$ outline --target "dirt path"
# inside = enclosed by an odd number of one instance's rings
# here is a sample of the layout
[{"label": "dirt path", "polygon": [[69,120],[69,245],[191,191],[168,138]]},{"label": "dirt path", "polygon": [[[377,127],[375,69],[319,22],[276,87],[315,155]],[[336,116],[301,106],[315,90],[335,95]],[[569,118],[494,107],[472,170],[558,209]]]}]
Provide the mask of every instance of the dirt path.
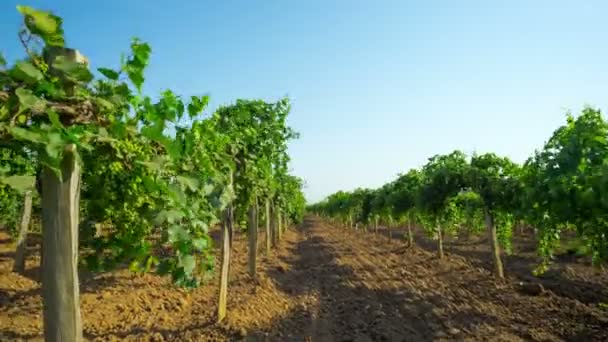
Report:
[{"label": "dirt path", "polygon": [[[211,341],[215,340],[284,341],[430,341],[434,340],[551,341],[579,341],[608,340],[608,312],[567,297],[548,292],[538,296],[529,296],[518,292],[514,283],[495,283],[488,272],[461,258],[455,256],[444,262],[437,261],[433,253],[421,248],[405,249],[401,243],[388,243],[385,237],[347,231],[329,226],[315,218],[308,218],[301,227],[288,231],[280,245],[270,256],[261,258],[257,287],[246,274],[246,243],[243,235],[237,235],[235,243],[235,263],[232,269],[229,303],[229,316],[223,325],[214,324],[216,286],[215,281],[189,294],[176,290],[164,279],[153,275],[135,276],[124,270],[82,280],[82,310],[87,339],[97,341]],[[41,326],[39,289],[36,281],[9,273],[9,255],[4,243],[0,247],[0,340],[40,340]],[[37,260],[32,258],[27,264],[33,268]]]},{"label": "dirt path", "polygon": [[303,336],[306,331],[303,326],[317,326],[317,340],[399,341],[404,340],[485,340],[502,341],[538,340],[545,341],[574,340],[607,340],[608,315],[604,312],[571,299],[548,293],[538,296],[529,296],[518,292],[515,284],[496,283],[488,273],[457,257],[443,263],[435,259],[434,253],[420,249],[407,250],[399,243],[388,244],[386,238],[365,234],[355,234],[328,226],[318,220],[309,218],[302,229],[305,238],[294,247],[287,262],[291,268],[291,273],[275,277],[281,288],[314,294],[313,304],[319,314],[304,324],[293,324],[299,321],[293,317],[274,324],[273,331],[289,331],[296,336]]}]

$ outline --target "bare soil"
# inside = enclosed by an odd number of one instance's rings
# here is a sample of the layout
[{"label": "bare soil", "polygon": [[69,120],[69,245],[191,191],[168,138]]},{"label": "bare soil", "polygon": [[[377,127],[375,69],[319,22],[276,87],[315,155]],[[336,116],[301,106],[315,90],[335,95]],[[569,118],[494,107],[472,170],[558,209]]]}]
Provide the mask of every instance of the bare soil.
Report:
[{"label": "bare soil", "polygon": [[[608,341],[608,312],[596,303],[606,298],[606,274],[588,267],[586,262],[565,258],[558,260],[558,270],[540,279],[531,276],[530,270],[534,265],[534,250],[530,251],[530,237],[515,242],[515,256],[506,259],[507,281],[497,281],[492,276],[489,255],[483,240],[446,243],[447,259],[437,261],[434,242],[419,237],[415,248],[408,248],[396,238],[390,242],[385,235],[350,231],[331,226],[313,217],[308,217],[302,226],[288,230],[278,248],[269,255],[259,257],[258,281],[250,279],[246,271],[246,238],[242,233],[235,236],[234,255],[229,292],[229,316],[222,324],[215,324],[217,279],[191,292],[175,289],[167,279],[150,274],[138,276],[124,270],[93,276],[82,273],[81,279],[81,306],[86,340],[94,341],[429,341]],[[42,341],[42,328],[40,288],[37,281],[38,267],[37,246],[32,244],[26,277],[11,273],[14,248],[5,235],[0,235],[0,341]],[[522,280],[542,284],[545,290],[532,296],[517,284]]]}]

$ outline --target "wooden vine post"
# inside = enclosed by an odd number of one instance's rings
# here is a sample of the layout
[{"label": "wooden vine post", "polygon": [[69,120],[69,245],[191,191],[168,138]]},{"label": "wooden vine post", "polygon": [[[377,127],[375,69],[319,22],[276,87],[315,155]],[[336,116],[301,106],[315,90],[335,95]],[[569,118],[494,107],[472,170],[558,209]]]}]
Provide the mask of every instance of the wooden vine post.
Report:
[{"label": "wooden vine post", "polygon": [[[42,191],[41,196],[43,241],[42,246],[42,284],[44,335],[46,342],[72,341],[79,342],[83,339],[79,297],[78,259],[79,243],[79,217],[80,181],[81,171],[78,162],[76,146],[68,143],[64,148],[60,165],[61,176],[45,166],[42,171]],[[71,61],[88,66],[88,59],[75,49],[54,47],[48,50],[45,57],[50,73],[54,71],[53,64],[55,57],[62,56]],[[73,93],[72,87],[67,87],[66,93]]]},{"label": "wooden vine post", "polygon": [[497,232],[493,217],[487,207],[484,211],[484,215],[486,227],[490,243],[491,243],[492,256],[494,260],[495,269],[495,273],[498,278],[504,278],[504,271],[502,262],[500,254],[500,247],[498,243]]},{"label": "wooden vine post", "polygon": [[285,233],[287,229],[288,229],[290,224],[289,219],[289,217],[287,213],[285,213],[284,218],[283,233]]},{"label": "wooden vine post", "polygon": [[255,279],[256,277],[257,248],[257,238],[258,232],[257,197],[254,197],[253,203],[249,206],[248,219],[248,236],[249,246],[248,270],[251,277]]},{"label": "wooden vine post", "polygon": [[222,252],[220,280],[217,320],[220,322],[226,317],[227,309],[227,301],[229,274],[232,243],[231,239],[233,228],[233,214],[232,203],[225,210],[222,225]]},{"label": "wooden vine post", "polygon": [[276,215],[278,224],[277,227],[277,239],[279,242],[282,238],[282,219],[281,210],[279,209],[277,210],[276,211]]},{"label": "wooden vine post", "polygon": [[439,259],[443,259],[444,258],[443,239],[443,231],[439,223],[437,223],[437,227],[436,229],[438,241],[438,257]]},{"label": "wooden vine post", "polygon": [[269,216],[270,214],[270,225],[271,225],[270,229],[273,247],[277,247],[277,229],[278,225],[276,212],[277,212],[276,208],[273,204],[272,206],[271,204]]},{"label": "wooden vine post", "polygon": [[379,218],[377,214],[374,218],[374,234],[377,234],[378,232],[378,222]]},{"label": "wooden vine post", "polygon": [[271,246],[272,246],[271,241],[271,219],[270,200],[266,198],[265,203],[265,223],[266,245],[266,254],[268,255],[270,254]]},{"label": "wooden vine post", "polygon": [[44,311],[44,333],[46,342],[65,341],[82,341],[82,326],[79,302],[78,257],[78,236],[80,185],[80,167],[77,162],[75,145],[71,144],[66,146],[61,164],[61,178],[50,169],[44,168],[42,176],[42,220],[43,242],[42,277],[42,292]]},{"label": "wooden vine post", "polygon": [[24,201],[21,218],[14,263],[13,267],[13,271],[20,274],[25,274],[25,266],[27,246],[27,239],[28,229],[30,224],[32,207],[32,190],[26,190],[24,196]]},{"label": "wooden vine post", "polygon": [[408,219],[407,227],[408,233],[408,247],[412,247],[414,245],[414,241],[412,229],[412,220],[410,219]]}]

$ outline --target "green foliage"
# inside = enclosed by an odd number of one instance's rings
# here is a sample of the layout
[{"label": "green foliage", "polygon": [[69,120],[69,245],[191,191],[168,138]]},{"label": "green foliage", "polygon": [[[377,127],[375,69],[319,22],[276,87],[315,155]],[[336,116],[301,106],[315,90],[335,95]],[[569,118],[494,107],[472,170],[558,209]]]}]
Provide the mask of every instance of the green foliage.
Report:
[{"label": "green foliage", "polygon": [[437,155],[430,158],[428,163],[422,169],[422,182],[418,196],[418,205],[421,209],[422,215],[423,227],[427,232],[432,234],[437,230],[453,231],[460,216],[457,204],[451,199],[466,187],[466,175],[469,167],[465,154],[459,151],[455,151],[446,155]]},{"label": "green foliage", "polygon": [[392,191],[393,183],[388,183],[378,189],[374,192],[374,197],[371,202],[372,214],[376,217],[385,221],[389,221],[392,216],[390,215],[394,212],[393,207],[393,203],[390,198]]},{"label": "green foliage", "polygon": [[16,81],[22,81],[30,84],[42,81],[44,77],[43,73],[31,63],[24,61],[16,63],[14,67],[11,71],[10,76]]},{"label": "green foliage", "polygon": [[24,23],[25,25],[32,35],[35,35],[41,38],[47,46],[64,46],[64,41],[62,25],[62,19],[49,12],[38,10],[28,6],[17,6],[17,10],[24,16]]},{"label": "green foliage", "polygon": [[[141,88],[144,82],[144,71],[149,62],[151,52],[151,48],[147,43],[143,43],[135,38],[131,44],[132,56],[123,63],[122,68],[127,74],[129,78],[138,91],[141,92]],[[111,79],[115,79],[114,74],[110,73]],[[107,74],[107,71],[103,74]]]},{"label": "green foliage", "polygon": [[269,198],[277,208],[285,212],[295,221],[301,221],[305,204],[302,192],[303,185],[301,180],[288,174],[287,164],[289,160],[287,152],[287,142],[291,139],[296,138],[298,134],[286,125],[286,119],[290,109],[289,100],[285,98],[271,104],[260,100],[237,100],[235,104],[219,108],[211,119],[214,123],[217,130],[228,143],[224,149],[228,155],[234,162],[232,169],[236,197],[235,208],[237,223],[245,220],[248,208],[258,198]]},{"label": "green foliage", "polygon": [[540,249],[543,256],[550,258],[558,244],[563,229],[575,229],[578,235],[586,240],[595,262],[606,259],[608,255],[607,223],[608,201],[605,192],[608,188],[608,124],[602,117],[600,111],[587,107],[577,119],[569,115],[566,124],[557,129],[541,151],[537,152],[525,165],[524,176],[526,191],[523,201],[530,210],[525,213],[540,231]]},{"label": "green foliage", "polygon": [[481,197],[477,192],[470,190],[465,190],[458,193],[454,199],[454,200],[461,211],[461,222],[460,229],[465,230],[469,233],[478,233],[485,231],[483,209],[483,201]]},{"label": "green foliage", "polygon": [[490,211],[503,211],[508,212],[513,211],[516,205],[517,196],[521,190],[518,177],[520,171],[518,166],[507,158],[502,158],[492,153],[487,153],[482,155],[474,155],[471,159],[471,168],[468,174],[468,182],[474,191],[478,193],[483,201],[483,205]]},{"label": "green foliage", "polygon": [[[81,201],[81,243],[84,263],[92,270],[103,271],[128,262],[132,271],[142,272],[154,269],[159,273],[171,275],[177,285],[192,287],[209,278],[214,267],[213,242],[208,233],[219,221],[220,214],[231,202],[241,209],[257,195],[271,198],[295,221],[301,219],[305,204],[301,180],[288,174],[287,141],[298,136],[285,124],[290,108],[287,98],[271,104],[261,101],[238,100],[235,105],[218,109],[210,118],[202,119],[201,114],[209,102],[208,96],[192,96],[189,103],[170,90],[165,90],[156,101],[142,93],[146,68],[150,62],[151,46],[137,39],[132,39],[130,55],[121,59],[120,69],[97,68],[103,79],[96,79],[86,65],[72,59],[75,51],[64,47],[62,20],[54,14],[19,5],[18,10],[24,15],[25,26],[20,32],[28,57],[0,70],[0,128],[2,167],[0,194],[1,214],[13,221],[18,215],[19,191],[32,184],[32,176],[44,166],[62,177],[59,167],[66,146],[75,143],[82,168]],[[44,45],[40,50],[26,44],[31,41],[41,41]],[[189,120],[187,126],[179,126],[183,119]],[[104,227],[95,233],[94,227]]]},{"label": "green foliage", "polygon": [[[557,129],[541,151],[537,152],[521,167],[506,158],[490,153],[474,155],[468,160],[462,152],[456,151],[450,154],[433,156],[420,170],[412,170],[378,189],[368,192],[372,198],[366,197],[362,202],[369,206],[369,216],[389,221],[401,218],[413,219],[430,234],[435,234],[438,227],[448,232],[460,229],[475,233],[484,231],[484,214],[489,214],[496,228],[499,242],[507,254],[512,252],[511,239],[514,222],[526,222],[538,229],[538,251],[545,261],[535,270],[538,275],[546,270],[564,231],[574,230],[581,245],[576,249],[592,255],[594,262],[606,261],[608,256],[608,124],[599,111],[591,108],[585,108],[579,117],[568,116],[566,124]],[[359,208],[355,192],[349,193],[338,191],[319,203],[309,206],[308,210],[342,221]]]},{"label": "green foliage", "polygon": [[466,186],[465,181],[465,176],[467,171],[468,165],[465,155],[459,151],[455,151],[447,155],[437,155],[430,158],[428,163],[422,169],[423,177],[419,200],[419,204],[430,216],[439,215],[445,208],[449,199],[459,193]]},{"label": "green foliage", "polygon": [[[26,150],[20,149],[9,148],[5,146],[0,146],[0,224],[6,228],[12,236],[17,232],[17,225],[20,219],[20,215],[22,208],[24,191],[33,190],[35,185],[35,173],[36,165],[31,159]],[[39,200],[36,195],[35,202]]]},{"label": "green foliage", "polygon": [[471,167],[469,175],[469,183],[474,191],[479,194],[481,199],[484,213],[490,216],[492,221],[496,228],[499,242],[503,247],[507,253],[511,253],[512,249],[511,240],[512,230],[514,222],[513,214],[518,206],[517,200],[522,192],[520,178],[520,168],[514,163],[507,158],[499,157],[492,153],[487,153],[482,155],[474,155],[471,160]]},{"label": "green foliage", "polygon": [[420,189],[422,185],[422,173],[417,170],[410,170],[408,173],[400,175],[395,182],[392,183],[391,191],[389,195],[388,201],[392,210],[392,215],[396,217],[406,217],[411,223],[415,217],[420,215],[420,213],[417,209],[417,202]]}]

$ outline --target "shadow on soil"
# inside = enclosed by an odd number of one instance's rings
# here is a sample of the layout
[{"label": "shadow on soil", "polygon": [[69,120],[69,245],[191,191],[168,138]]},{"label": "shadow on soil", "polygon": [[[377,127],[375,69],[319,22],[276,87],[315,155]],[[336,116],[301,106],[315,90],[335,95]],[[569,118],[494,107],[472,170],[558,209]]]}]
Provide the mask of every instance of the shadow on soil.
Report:
[{"label": "shadow on soil", "polygon": [[[209,322],[205,324],[196,324],[188,326],[183,326],[178,329],[147,328],[141,327],[137,327],[127,331],[99,334],[95,334],[87,332],[84,332],[84,337],[92,340],[115,341],[116,339],[121,340],[127,338],[139,340],[140,339],[148,341],[160,341],[171,340],[169,341],[181,340],[184,338],[184,334],[190,331],[199,331],[204,330],[212,326],[216,325],[215,322]],[[234,336],[234,333],[219,326],[214,327],[224,336]],[[195,333],[189,338],[196,338],[205,337],[202,334]],[[194,339],[194,341],[198,341],[198,339]]]},{"label": "shadow on soil", "polygon": [[9,332],[0,332],[0,340],[5,341],[26,341],[42,337],[36,334],[24,334],[12,332],[8,331]]},{"label": "shadow on soil", "polygon": [[[521,239],[514,239],[514,247],[518,251],[509,256],[503,256],[503,262],[506,276],[520,281],[541,283],[545,289],[551,290],[555,295],[577,300],[586,304],[595,304],[599,302],[608,302],[608,288],[599,284],[579,279],[573,279],[566,276],[562,267],[571,262],[565,257],[558,259],[555,266],[544,274],[537,277],[532,274],[533,269],[541,263],[537,257],[526,255],[535,253],[535,245],[529,241]],[[490,255],[488,242],[485,237],[474,241],[460,242],[446,242],[444,247],[446,255],[453,254],[464,258],[475,267],[484,269],[490,272],[494,272],[494,266]],[[418,230],[415,234],[415,245],[431,253],[436,253],[438,244],[421,234]],[[393,231],[393,239],[402,240],[405,232],[401,231]]]},{"label": "shadow on soil", "polygon": [[29,314],[33,315],[41,313],[41,306],[37,304],[35,305],[31,304],[28,300],[30,297],[39,296],[40,294],[40,290],[41,289],[37,288],[16,292],[10,292],[4,289],[0,289],[0,310],[8,312],[16,308]]},{"label": "shadow on soil", "polygon": [[314,224],[308,219],[300,229],[306,238],[294,247],[292,260],[285,260],[289,266],[287,271],[283,272],[276,270],[268,273],[283,291],[292,295],[314,294],[319,302],[313,307],[301,307],[294,310],[286,317],[249,335],[250,340],[301,340],[306,337],[311,337],[313,341],[330,341],[335,339],[342,341],[371,341],[432,340],[438,338],[456,338],[468,329],[483,323],[495,324],[496,316],[475,312],[463,311],[449,317],[442,317],[439,313],[447,304],[440,296],[429,296],[402,288],[393,290],[375,289],[373,284],[368,284],[356,274],[352,268],[339,264],[336,257],[337,251],[321,237],[311,235],[310,230]]},{"label": "shadow on soil", "polygon": [[[520,234],[514,237],[513,245],[516,251],[513,255],[503,257],[503,263],[505,270],[505,275],[519,281],[540,283],[545,288],[560,296],[576,300],[586,304],[596,304],[600,302],[608,303],[608,288],[597,282],[570,278],[565,275],[564,270],[569,265],[574,265],[581,260],[574,256],[564,255],[556,257],[555,264],[543,275],[537,277],[531,272],[540,264],[540,260],[536,255],[536,245],[533,241],[534,237],[528,233]],[[473,266],[494,273],[494,266],[490,255],[488,242],[486,237],[478,238],[473,237],[467,241],[444,241],[444,251],[446,255],[453,254],[464,258]],[[415,245],[433,254],[437,253],[437,242],[428,238],[418,229],[413,229]],[[377,233],[387,238],[387,242],[405,242],[407,232],[402,229],[395,229],[390,232],[391,239],[389,239],[389,231],[385,228],[380,228]]]}]

